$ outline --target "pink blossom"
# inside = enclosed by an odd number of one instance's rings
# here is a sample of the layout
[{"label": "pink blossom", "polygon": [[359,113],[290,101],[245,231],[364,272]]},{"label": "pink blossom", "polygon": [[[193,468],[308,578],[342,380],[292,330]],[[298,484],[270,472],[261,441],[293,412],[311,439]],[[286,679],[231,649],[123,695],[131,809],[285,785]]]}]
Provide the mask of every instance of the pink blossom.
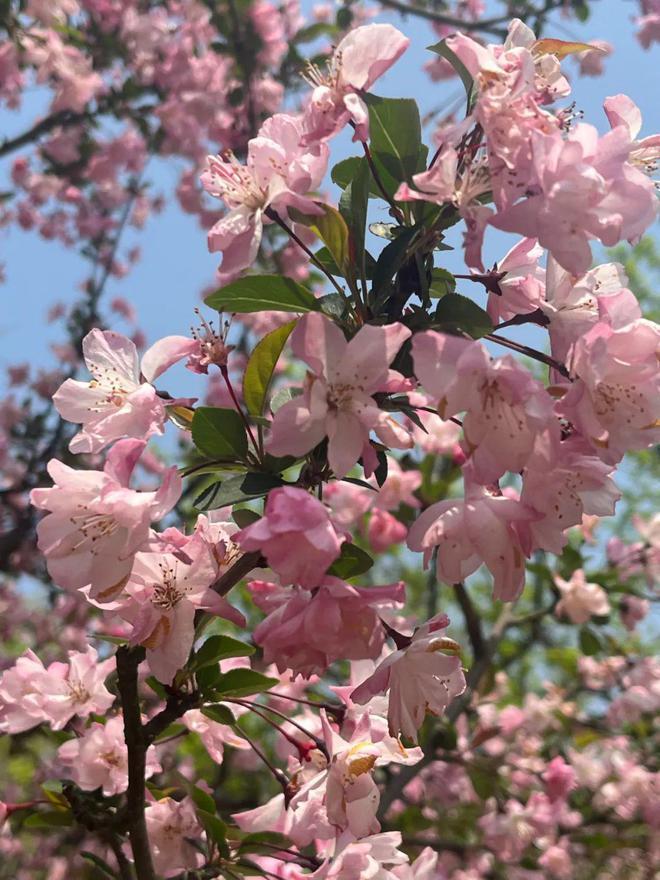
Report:
[{"label": "pink blossom", "polygon": [[428,846],[422,849],[413,863],[409,865],[396,866],[391,873],[399,880],[442,880],[442,876],[439,865],[439,854]]},{"label": "pink blossom", "polygon": [[369,443],[369,434],[372,429],[382,442],[394,448],[411,448],[412,442],[409,433],[387,413],[380,409],[372,397],[375,392],[395,389],[404,378],[388,368],[403,343],[410,335],[410,330],[398,323],[382,326],[364,325],[350,341],[346,341],[341,330],[328,319],[317,313],[309,313],[300,320],[291,337],[292,353],[308,364],[312,372],[308,374],[303,395],[288,402],[275,413],[268,449],[274,455],[303,455],[312,450],[324,437],[328,437],[328,461],[337,478],[344,477],[360,457],[364,457],[366,469],[373,470],[375,457]]},{"label": "pink blossom", "polygon": [[620,494],[611,476],[612,468],[595,455],[591,455],[589,447],[578,438],[571,438],[558,444],[539,444],[523,475],[522,503],[543,515],[529,523],[534,546],[559,554],[567,542],[566,529],[582,524],[586,515],[609,516],[613,514]]},{"label": "pink blossom", "polygon": [[152,522],[160,519],[176,504],[181,492],[181,480],[174,467],[165,472],[163,483],[156,492],[137,492],[127,487],[133,470],[146,445],[145,441],[126,439],[116,443],[108,455],[103,471],[75,470],[54,459],[49,462],[48,470],[55,483],[53,487],[32,490],[30,498],[33,506],[49,512],[39,523],[37,529],[39,547],[46,557],[49,572],[54,581],[65,589],[74,590],[90,585],[90,597],[108,601],[123,589],[133,564],[133,555],[147,540]]},{"label": "pink blossom", "polygon": [[327,162],[327,148],[321,144],[308,149],[301,145],[302,129],[297,117],[277,113],[263,124],[257,137],[249,141],[246,165],[241,165],[230,152],[224,157],[208,156],[206,170],[200,178],[204,189],[213,196],[222,199],[229,210],[208,232],[208,245],[211,252],[223,251],[223,259],[219,272],[220,283],[225,283],[252,264],[256,257],[261,240],[265,212],[268,207],[279,212],[291,206],[308,213],[318,213],[320,208],[305,194],[317,189],[324,175]]},{"label": "pink blossom", "polygon": [[278,575],[282,583],[296,584],[309,589],[316,588],[329,567],[340,554],[344,537],[337,533],[323,504],[304,490],[292,487],[282,487],[269,492],[262,518],[237,533],[234,540],[246,551],[261,550],[269,565]]},{"label": "pink blossom", "polygon": [[368,836],[355,841],[351,834],[344,834],[337,838],[333,853],[319,869],[309,876],[315,880],[356,880],[356,878],[369,878],[369,880],[396,880],[396,876],[390,868],[408,863],[408,856],[398,849],[402,840],[400,832],[391,831]]},{"label": "pink blossom", "polygon": [[380,509],[375,509],[370,518],[367,533],[368,539],[371,546],[376,552],[384,552],[393,545],[403,542],[406,538],[408,531],[405,525],[397,519],[392,514]]},{"label": "pink blossom", "polygon": [[463,413],[464,449],[471,462],[475,479],[484,483],[492,483],[506,471],[520,472],[532,454],[537,437],[548,431],[558,437],[558,427],[552,416],[553,405],[551,399],[541,384],[513,358],[509,356],[492,360],[481,343],[432,331],[415,334],[413,341],[413,357],[416,375],[424,387],[438,403],[438,411],[443,418]]},{"label": "pink blossom", "polygon": [[325,72],[316,67],[308,67],[306,77],[313,90],[303,118],[304,138],[308,144],[333,136],[350,121],[355,127],[354,140],[367,140],[369,135],[367,107],[361,97],[361,93],[368,91],[376,80],[386,72],[406,50],[411,41],[390,24],[371,24],[354,29],[339,42]]},{"label": "pink blossom", "polygon": [[489,291],[487,311],[494,323],[511,319],[517,315],[531,313],[541,306],[545,291],[544,279],[545,275],[544,271],[538,264],[544,252],[535,239],[523,238],[496,265],[493,272],[506,274],[498,281],[499,295]]},{"label": "pink blossom", "polygon": [[568,842],[553,844],[546,849],[538,859],[539,866],[549,873],[549,875],[557,880],[571,880],[574,875],[573,860],[569,851]]},{"label": "pink blossom", "polygon": [[613,53],[614,49],[611,43],[603,40],[590,40],[590,44],[594,48],[577,54],[576,59],[579,65],[579,71],[582,76],[599,76],[603,74],[604,70],[604,62],[605,58]]},{"label": "pink blossom", "polygon": [[152,851],[155,871],[160,875],[167,878],[201,867],[205,858],[188,840],[199,841],[203,833],[202,829],[197,818],[193,802],[188,797],[178,802],[169,797],[165,797],[147,806],[145,812],[147,831]]},{"label": "pink blossom", "polygon": [[353,483],[342,481],[333,481],[324,486],[323,496],[324,502],[330,509],[333,522],[341,529],[350,529],[358,524],[373,502],[374,492]]},{"label": "pink blossom", "polygon": [[160,340],[146,352],[142,360],[142,373],[148,381],[142,382],[137,350],[133,342],[121,334],[94,329],[83,339],[83,354],[86,365],[93,377],[89,383],[68,378],[53,396],[55,407],[63,418],[69,421],[82,424],[83,430],[74,437],[70,444],[71,452],[98,452],[111,442],[123,437],[146,439],[153,434],[162,434],[166,415],[165,405],[150,382],[178,360],[188,355],[195,345],[194,340],[185,337],[171,336]]},{"label": "pink blossom", "polygon": [[384,642],[384,636],[378,613],[382,608],[399,606],[403,599],[404,586],[402,582],[380,587],[355,587],[333,577],[326,577],[314,592],[297,588],[285,591],[275,585],[269,585],[277,592],[276,607],[254,632],[254,641],[263,646],[265,663],[275,662],[280,672],[288,669],[305,677],[322,672],[337,659],[378,658]]},{"label": "pink blossom", "polygon": [[370,677],[354,690],[351,697],[357,703],[365,703],[375,695],[389,690],[388,718],[389,730],[392,736],[403,735],[417,742],[417,732],[423,721],[427,712],[441,716],[451,701],[465,690],[466,682],[457,652],[459,648],[455,642],[439,635],[439,631],[449,626],[449,619],[444,615],[440,615],[416,630],[408,647],[396,650],[385,658]]},{"label": "pink blossom", "polygon": [[546,769],[542,774],[542,778],[545,785],[545,791],[551,801],[564,800],[568,797],[570,791],[576,787],[576,775],[571,765],[566,763],[564,759],[560,756],[556,756],[549,763]]},{"label": "pink blossom", "polygon": [[[650,321],[639,319],[619,328],[613,327],[609,321],[601,320],[575,344],[572,370],[579,380],[574,383],[560,402],[559,409],[589,441],[597,455],[610,464],[617,463],[628,450],[647,448],[660,440],[660,426],[657,419],[660,409],[660,374],[657,367],[657,354],[660,344],[660,329]],[[604,303],[599,303],[600,311],[604,315]]]},{"label": "pink blossom", "polygon": [[612,128],[623,126],[628,134],[631,145],[631,150],[629,156],[629,162],[643,170],[653,172],[657,167],[657,163],[660,158],[660,134],[648,136],[640,140],[636,139],[642,127],[642,115],[637,105],[627,96],[622,93],[605,99],[604,104],[604,110]]},{"label": "pink blossom", "polygon": [[610,247],[624,239],[635,240],[653,222],[657,209],[652,182],[628,161],[631,150],[630,136],[625,126],[619,126],[600,138],[595,127],[579,123],[564,138],[558,130],[551,134],[531,133],[532,160],[539,180],[539,192],[499,212],[490,222],[501,230],[535,236],[541,245],[547,248],[564,268],[576,275],[585,272],[591,263],[590,238],[596,238]]},{"label": "pink blossom", "polygon": [[194,619],[196,611],[203,608],[227,618],[240,625],[245,623],[243,616],[210,588],[217,576],[218,568],[202,536],[198,533],[187,541],[180,552],[138,552],[117,612],[132,624],[131,643],[146,646],[148,666],[159,681],[171,684],[177,671],[187,662],[195,637]]},{"label": "pink blossom", "polygon": [[577,569],[568,582],[557,575],[553,579],[561,594],[561,598],[556,607],[555,612],[559,617],[566,616],[572,623],[581,624],[585,623],[593,616],[603,616],[609,614],[610,606],[606,592],[597,584],[587,582],[583,569]]},{"label": "pink blossom", "polygon": [[408,394],[408,398],[411,405],[417,408],[417,415],[425,430],[411,422],[410,426],[415,445],[427,453],[438,455],[448,455],[464,457],[459,445],[461,430],[460,426],[453,421],[441,419],[440,416],[419,407],[427,407],[432,408],[433,401],[426,395],[418,391]]},{"label": "pink blossom", "polygon": [[517,500],[505,496],[491,494],[481,485],[467,483],[464,499],[455,499],[439,502],[428,507],[412,525],[409,532],[408,545],[412,550],[423,551],[427,562],[433,549],[438,546],[437,563],[438,577],[449,584],[460,582],[473,573],[484,563],[492,574],[494,583],[494,598],[509,601],[516,599],[523,590],[525,575],[525,557],[531,549],[527,535],[527,524],[536,514]]},{"label": "pink blossom", "polygon": [[[58,757],[76,784],[85,791],[92,791],[100,787],[106,797],[122,793],[128,786],[128,752],[124,739],[123,717],[115,715],[104,724],[93,722],[85,731],[81,737],[69,740],[58,748]],[[154,746],[148,746],[145,776],[147,778],[161,771]]]},{"label": "pink blossom", "polygon": [[414,468],[403,470],[396,459],[388,457],[388,465],[387,476],[374,501],[372,507],[376,509],[394,511],[402,504],[415,508],[419,507],[420,503],[413,493],[419,488],[422,482],[422,474]]},{"label": "pink blossom", "polygon": [[[249,749],[250,747],[246,740],[235,733],[231,727],[217,722],[202,714],[201,710],[191,708],[181,716],[181,723],[185,725],[189,731],[198,735],[209,755],[216,764],[221,764],[223,760],[224,746],[227,745],[233,748],[244,749]],[[232,710],[235,715],[241,714],[240,707],[232,706]]]},{"label": "pink blossom", "polygon": [[633,595],[627,595],[621,598],[619,607],[620,609],[621,620],[624,625],[629,631],[633,631],[636,627],[637,623],[644,619],[648,614],[650,609],[650,601]]}]

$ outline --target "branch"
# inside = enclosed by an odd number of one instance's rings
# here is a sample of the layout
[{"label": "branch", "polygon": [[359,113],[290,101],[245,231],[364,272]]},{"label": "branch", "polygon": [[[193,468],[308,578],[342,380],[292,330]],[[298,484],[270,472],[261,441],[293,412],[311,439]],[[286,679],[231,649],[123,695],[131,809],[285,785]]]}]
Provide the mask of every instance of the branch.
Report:
[{"label": "branch", "polygon": [[58,127],[66,128],[87,121],[94,115],[90,111],[74,112],[70,110],[60,110],[46,117],[21,134],[13,138],[5,139],[0,145],[0,159],[27,144],[34,142]]},{"label": "branch", "polygon": [[219,596],[224,596],[237,584],[258,565],[262,558],[260,551],[253,551],[244,554],[219,578],[211,585],[210,589],[214,590]]},{"label": "branch", "polygon": [[379,0],[382,6],[393,9],[405,15],[408,14],[450,27],[454,27],[459,31],[478,31],[489,32],[499,36],[506,36],[506,28],[501,28],[497,25],[507,24],[510,20],[510,15],[496,17],[475,21],[465,20],[421,7],[414,4],[410,4],[396,0]]},{"label": "branch", "polygon": [[571,379],[570,374],[565,365],[550,356],[530,347],[506,338],[498,336],[493,333],[489,333],[484,338],[543,363],[560,373],[564,378]]},{"label": "branch", "polygon": [[145,786],[147,741],[141,719],[140,705],[138,691],[138,667],[145,655],[144,649],[121,646],[116,653],[119,693],[122,706],[124,725],[124,737],[128,752],[128,784],[126,810],[125,816],[128,829],[135,868],[138,880],[157,880],[152,859],[145,818]]},{"label": "branch", "polygon": [[478,660],[483,655],[486,648],[479,615],[474,606],[471,599],[462,582],[458,582],[453,585],[457,601],[463,614],[468,635],[471,645],[474,660]]}]

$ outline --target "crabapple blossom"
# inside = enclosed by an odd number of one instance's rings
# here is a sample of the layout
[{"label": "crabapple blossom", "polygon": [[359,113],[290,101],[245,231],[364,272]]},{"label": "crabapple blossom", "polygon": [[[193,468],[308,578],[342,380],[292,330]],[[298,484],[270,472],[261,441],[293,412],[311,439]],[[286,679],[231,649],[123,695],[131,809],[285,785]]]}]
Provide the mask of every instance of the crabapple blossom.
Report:
[{"label": "crabapple blossom", "polygon": [[243,616],[222,597],[218,596],[211,588],[218,572],[203,539],[196,533],[179,553],[161,552],[138,552],[135,556],[133,566],[117,609],[118,613],[132,624],[131,642],[146,647],[148,666],[159,681],[171,684],[177,671],[185,665],[195,637],[194,617],[197,609],[205,609],[241,625],[245,623]]},{"label": "crabapple blossom", "polygon": [[438,403],[438,412],[444,418],[463,412],[464,450],[470,461],[475,479],[484,484],[493,483],[507,470],[520,472],[531,456],[538,437],[547,432],[558,437],[558,426],[552,418],[553,403],[543,386],[511,356],[491,360],[483,344],[432,331],[415,334],[412,345],[416,375],[424,387]]},{"label": "crabapple blossom", "polygon": [[[225,745],[240,749],[248,749],[249,746],[245,739],[234,733],[231,727],[213,720],[206,716],[198,709],[190,709],[181,716],[181,722],[189,731],[198,735],[209,755],[216,764],[222,764]],[[232,706],[233,712],[237,715],[242,714],[239,706]]]},{"label": "crabapple blossom", "polygon": [[372,395],[378,392],[397,390],[404,386],[403,376],[388,368],[404,341],[410,337],[410,330],[397,322],[383,326],[364,325],[348,343],[339,327],[318,313],[309,313],[300,320],[291,336],[292,352],[310,367],[302,396],[287,402],[275,414],[267,448],[274,455],[303,455],[313,449],[324,437],[328,436],[328,461],[337,478],[345,476],[362,455],[370,473],[374,468],[376,457],[369,442],[369,434],[373,430],[382,442],[394,448],[411,448],[412,442],[409,432],[389,414],[378,407]]},{"label": "crabapple blossom", "polygon": [[[126,790],[128,783],[128,752],[124,738],[123,718],[115,715],[104,724],[93,722],[80,737],[69,740],[59,747],[57,755],[76,784],[85,791],[92,791],[100,787],[106,796],[116,795]],[[146,753],[146,767],[145,774],[147,778],[162,770],[154,746],[149,746]]]},{"label": "crabapple blossom", "polygon": [[398,60],[408,47],[410,40],[390,24],[370,24],[354,29],[338,43],[325,71],[316,66],[309,66],[305,77],[313,89],[303,117],[303,141],[310,144],[333,136],[350,121],[355,127],[354,140],[367,140],[369,135],[368,110],[361,96]]},{"label": "crabapple blossom", "polygon": [[203,856],[189,840],[199,840],[203,832],[196,814],[193,802],[188,797],[178,802],[170,797],[164,797],[146,806],[145,813],[146,827],[154,858],[154,868],[162,877],[170,877],[200,867],[203,863]]},{"label": "crabapple blossom", "polygon": [[280,212],[292,206],[308,214],[320,213],[320,209],[306,194],[318,188],[324,174],[327,162],[327,147],[317,144],[308,148],[301,145],[302,130],[300,120],[287,114],[276,114],[263,124],[257,136],[249,141],[246,165],[241,165],[232,153],[207,157],[207,167],[201,177],[202,186],[212,196],[222,199],[229,210],[208,232],[208,245],[211,252],[221,251],[224,257],[218,273],[221,283],[226,283],[255,261],[261,241],[265,212],[269,209]]},{"label": "crabapple blossom", "polygon": [[554,581],[561,595],[555,610],[559,617],[566,616],[572,623],[581,624],[586,622],[593,616],[600,616],[607,615],[610,611],[610,605],[605,591],[597,584],[587,582],[583,569],[576,569],[568,582],[556,574]]},{"label": "crabapple blossom", "polygon": [[136,347],[130,339],[118,333],[93,329],[84,339],[82,345],[85,363],[93,378],[89,383],[67,378],[53,396],[54,405],[62,417],[68,421],[82,424],[83,430],[74,437],[70,444],[71,451],[77,453],[96,453],[115,440],[125,437],[146,439],[153,434],[162,434],[167,414],[165,404],[151,383],[172,364],[191,354],[195,347],[195,341],[186,337],[172,336],[159,340],[144,355],[140,364]]},{"label": "crabapple blossom", "polygon": [[323,504],[306,491],[292,487],[284,487],[273,490],[268,496],[263,517],[235,534],[234,539],[246,551],[261,550],[269,565],[278,575],[282,583],[296,584],[309,589],[318,586],[330,565],[337,559],[341,551],[341,545],[345,538],[337,533]]},{"label": "crabapple blossom", "polygon": [[320,868],[309,876],[315,880],[354,880],[359,877],[371,880],[394,880],[398,876],[389,869],[408,863],[408,857],[396,847],[401,846],[402,838],[399,832],[390,831],[371,835],[355,841],[351,834],[346,833],[337,838],[332,853]]},{"label": "crabapple blossom", "polygon": [[592,445],[595,453],[608,463],[615,464],[631,449],[645,449],[660,440],[660,375],[657,368],[657,355],[660,345],[660,330],[655,323],[640,318],[618,328],[601,320],[576,342],[572,368],[579,380],[573,383],[559,403],[559,412],[571,421]]},{"label": "crabapple blossom", "polygon": [[128,488],[130,477],[146,445],[144,440],[128,439],[118,441],[108,454],[103,471],[76,470],[52,458],[47,469],[55,484],[52,488],[34,489],[30,495],[33,506],[48,512],[37,527],[39,549],[45,554],[49,573],[55,582],[65,589],[74,590],[89,586],[91,598],[107,601],[117,596],[125,586],[133,564],[133,554],[148,540],[151,522],[159,520],[175,505],[181,493],[181,480],[174,466],[165,472],[163,481],[158,491],[140,492]]},{"label": "crabapple blossom", "polygon": [[522,238],[493,269],[493,274],[506,273],[497,283],[497,292],[489,291],[487,311],[494,323],[508,320],[518,315],[530,313],[541,307],[545,297],[545,272],[539,265],[539,261],[543,254],[543,250],[533,238]]},{"label": "crabapple blossom", "polygon": [[403,600],[404,586],[402,582],[379,587],[355,587],[335,577],[325,577],[314,592],[298,588],[284,590],[272,584],[250,585],[255,603],[270,614],[254,631],[254,641],[263,647],[265,661],[275,663],[282,673],[286,668],[305,677],[322,672],[337,659],[358,659],[378,657],[384,643],[384,635],[379,619],[379,612],[384,609],[399,607]]},{"label": "crabapple blossom", "polygon": [[392,736],[403,735],[417,742],[417,733],[427,712],[441,716],[453,699],[464,692],[466,684],[458,653],[458,644],[438,633],[450,624],[446,615],[440,615],[417,629],[407,647],[398,649],[384,659],[371,676],[356,688],[351,695],[352,701],[363,704],[377,694],[389,691],[388,718],[389,730]]},{"label": "crabapple blossom", "polygon": [[436,566],[438,577],[448,583],[460,582],[473,573],[484,563],[493,575],[493,597],[505,601],[512,601],[522,593],[525,575],[525,558],[531,550],[528,523],[538,514],[515,499],[502,495],[491,494],[484,486],[467,482],[465,489],[465,498],[437,502],[426,509],[413,524],[408,534],[408,545],[411,550],[423,551],[427,563],[434,547],[438,547]]},{"label": "crabapple blossom", "polygon": [[386,511],[378,508],[372,512],[367,529],[367,537],[372,548],[377,552],[383,552],[393,545],[403,542],[406,538],[408,532],[406,526]]}]

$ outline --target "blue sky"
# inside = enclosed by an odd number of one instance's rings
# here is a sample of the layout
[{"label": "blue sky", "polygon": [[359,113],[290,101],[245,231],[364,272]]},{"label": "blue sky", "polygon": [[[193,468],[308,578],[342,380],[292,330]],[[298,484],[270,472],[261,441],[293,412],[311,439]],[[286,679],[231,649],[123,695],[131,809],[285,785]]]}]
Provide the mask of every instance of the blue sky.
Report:
[{"label": "blue sky", "polygon": [[[163,335],[188,332],[201,289],[212,281],[218,258],[207,253],[204,231],[172,202],[162,215],[152,218],[142,232],[126,236],[125,245],[140,243],[143,258],[127,278],[108,284],[106,301],[119,294],[133,302],[149,342]],[[7,281],[2,290],[3,307],[0,313],[0,389],[4,381],[4,367],[28,359],[41,367],[53,364],[47,345],[60,339],[60,327],[45,325],[44,314],[54,300],[71,301],[77,298],[85,267],[78,256],[56,243],[44,242],[36,234],[0,229],[0,261],[6,265]],[[572,58],[563,63],[573,79],[573,98],[588,120],[605,132],[608,126],[601,106],[605,96],[625,91],[639,104],[644,116],[644,135],[660,130],[660,112],[657,51],[644,52],[634,37],[635,27],[631,20],[638,4],[624,0],[596,0],[591,18],[584,25],[555,16],[546,34],[565,39],[606,39],[616,46],[615,54],[605,60],[606,72],[601,78],[579,78]],[[389,13],[374,20],[395,22],[411,39],[412,45],[393,70],[378,83],[375,91],[382,95],[416,97],[423,114],[457,90],[458,82],[432,84],[421,68],[429,56],[424,47],[437,40],[428,23],[411,17],[404,21]],[[6,135],[16,133],[31,124],[43,105],[43,94],[33,91],[20,114],[0,113],[0,127]],[[147,173],[164,194],[173,192],[181,165],[176,159],[151,163]],[[486,235],[485,259],[487,264],[501,258],[513,240],[493,230]],[[346,135],[332,141],[332,163],[357,152]],[[464,271],[459,252],[450,255],[444,264],[456,271]],[[0,172],[0,190],[6,188],[7,162]],[[116,330],[126,329],[117,318]],[[387,219],[385,207],[381,208],[382,218]]]}]

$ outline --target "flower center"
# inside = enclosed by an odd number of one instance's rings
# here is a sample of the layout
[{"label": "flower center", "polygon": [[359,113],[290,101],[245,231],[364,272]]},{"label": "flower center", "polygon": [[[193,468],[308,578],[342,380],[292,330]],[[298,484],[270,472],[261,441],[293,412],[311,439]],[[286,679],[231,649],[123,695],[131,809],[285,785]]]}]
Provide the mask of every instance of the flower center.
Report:
[{"label": "flower center", "polygon": [[211,175],[212,184],[218,191],[221,197],[231,206],[243,205],[253,210],[263,207],[267,200],[267,192],[260,187],[247,167],[241,164],[231,151],[225,151],[221,157],[209,157],[209,171]]}]

